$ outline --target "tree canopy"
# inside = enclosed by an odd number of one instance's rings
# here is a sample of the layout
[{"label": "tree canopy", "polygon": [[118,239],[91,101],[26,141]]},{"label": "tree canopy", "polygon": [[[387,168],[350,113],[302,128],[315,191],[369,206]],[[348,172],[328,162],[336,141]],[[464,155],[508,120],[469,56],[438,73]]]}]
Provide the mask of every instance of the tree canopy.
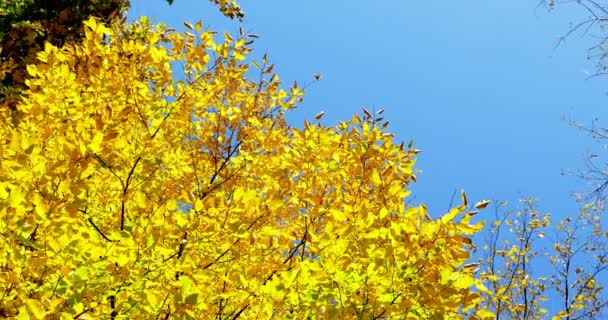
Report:
[{"label": "tree canopy", "polygon": [[[607,303],[600,278],[608,268],[608,235],[600,221],[602,206],[590,203],[577,214],[557,222],[535,209],[533,200],[523,200],[524,209],[513,213],[498,203],[487,227],[475,216],[491,202],[470,203],[463,191],[460,204],[441,214],[430,214],[424,204],[411,204],[410,189],[416,178],[414,167],[419,150],[394,138],[382,110],[371,112],[366,110],[332,126],[322,125],[323,112],[299,128],[288,123],[285,117],[303,100],[304,88],[296,83],[286,86],[267,57],[255,60],[249,55],[257,35],[220,33],[203,28],[202,23],[185,23],[186,33],[149,23],[147,17],[128,24],[125,20],[126,0],[68,1],[19,0],[0,3],[0,80],[0,247],[0,317],[30,319],[426,319],[600,319]],[[227,18],[243,19],[243,12],[235,1],[210,0]],[[482,251],[477,249],[481,235],[488,236]],[[560,306],[548,311],[548,304],[557,301]]]},{"label": "tree canopy", "polygon": [[[14,0],[0,2],[0,103],[10,109],[3,112],[15,112],[14,106],[22,90],[26,89],[25,81],[29,76],[26,70],[27,65],[37,63],[36,54],[43,49],[46,42],[59,47],[80,41],[84,35],[82,22],[92,16],[106,24],[125,19],[124,13],[129,7],[129,0]],[[210,0],[226,17],[242,19],[244,15],[238,4],[234,1],[224,0]],[[171,5],[174,0],[165,0]]]},{"label": "tree canopy", "polygon": [[[296,84],[284,90],[267,59],[247,63],[251,35],[219,36],[195,23],[187,33],[172,32],[160,26],[150,26],[145,19],[128,26],[117,22],[109,28],[93,17],[85,22],[83,42],[58,47],[48,42],[36,56],[39,62],[28,66],[27,89],[16,107],[20,115],[16,126],[4,115],[0,127],[0,230],[2,245],[2,315],[34,319],[48,316],[110,318],[225,318],[392,318],[397,317],[446,318],[479,313],[481,283],[466,264],[473,246],[470,237],[483,226],[471,223],[466,202],[438,219],[431,219],[424,206],[406,206],[407,187],[414,178],[413,167],[417,150],[395,142],[374,114],[368,112],[332,127],[307,122],[302,129],[290,127],[284,117],[302,97],[303,91]],[[171,66],[177,62],[184,66],[179,75]],[[257,81],[246,76],[257,72]]]}]

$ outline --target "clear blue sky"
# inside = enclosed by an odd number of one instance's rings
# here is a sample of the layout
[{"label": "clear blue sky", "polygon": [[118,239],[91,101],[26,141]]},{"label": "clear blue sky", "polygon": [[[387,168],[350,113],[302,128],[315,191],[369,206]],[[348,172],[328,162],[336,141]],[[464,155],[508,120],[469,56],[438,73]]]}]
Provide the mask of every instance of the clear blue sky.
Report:
[{"label": "clear blue sky", "polygon": [[[606,90],[602,79],[585,80],[589,73],[594,71],[593,64],[587,61],[585,49],[592,44],[591,39],[575,36],[554,51],[557,39],[568,31],[569,24],[585,17],[574,5],[549,14],[534,1],[514,0],[476,0],[452,2],[416,1],[250,1],[240,1],[247,15],[243,28],[262,37],[254,46],[256,56],[267,53],[284,82],[309,82],[317,71],[323,76],[323,80],[309,88],[305,101],[290,117],[290,123],[298,126],[321,110],[327,112],[324,121],[328,124],[347,119],[365,105],[369,110],[383,108],[398,139],[408,141],[413,138],[416,147],[422,150],[416,167],[423,171],[413,189],[416,196],[415,202],[424,202],[436,215],[447,209],[453,190],[464,189],[471,200],[496,199],[514,202],[525,196],[540,197],[540,210],[558,217],[575,214],[577,206],[570,193],[587,189],[579,179],[560,175],[563,170],[584,169],[583,156],[598,145],[580,131],[569,126],[561,117],[569,116],[586,123],[605,114]],[[143,15],[183,30],[183,21],[202,21],[207,28],[236,33],[240,23],[226,20],[207,1],[178,0],[170,7],[162,0],[132,0],[131,18]]]},{"label": "clear blue sky", "polygon": [[[582,181],[572,176],[563,176],[562,172],[584,169],[584,156],[593,151],[602,155],[601,146],[583,133],[567,124],[562,117],[571,117],[588,125],[595,116],[607,126],[605,79],[585,79],[596,70],[592,62],[587,61],[586,49],[594,44],[592,38],[576,35],[555,50],[556,41],[568,31],[570,23],[579,21],[586,16],[576,5],[566,6],[552,13],[536,7],[538,1],[520,0],[416,1],[307,1],[240,1],[247,15],[243,28],[262,37],[255,45],[255,57],[267,53],[285,83],[312,81],[314,73],[320,73],[323,79],[308,89],[304,104],[288,118],[293,126],[299,126],[320,111],[326,111],[324,122],[329,124],[348,119],[364,105],[370,110],[383,108],[397,139],[408,141],[413,138],[416,147],[422,150],[416,167],[423,171],[413,189],[416,203],[425,202],[435,217],[446,210],[454,190],[464,189],[471,201],[485,199],[510,201],[517,210],[517,199],[531,196],[540,198],[539,208],[542,213],[550,212],[554,218],[576,215],[579,206],[571,195],[574,191],[590,191]],[[162,0],[132,0],[131,18],[145,15],[183,30],[182,22],[202,20],[204,25],[215,30],[237,32],[239,23],[225,19],[205,0],[176,0],[171,8]],[[488,211],[485,218],[491,219],[493,214]]]}]

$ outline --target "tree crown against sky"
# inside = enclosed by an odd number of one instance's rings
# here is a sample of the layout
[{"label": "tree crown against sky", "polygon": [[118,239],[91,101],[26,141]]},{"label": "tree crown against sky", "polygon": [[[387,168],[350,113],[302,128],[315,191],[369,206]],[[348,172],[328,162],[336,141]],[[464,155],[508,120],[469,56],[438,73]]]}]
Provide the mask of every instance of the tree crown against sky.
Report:
[{"label": "tree crown against sky", "polygon": [[[304,92],[296,85],[284,90],[268,61],[246,62],[251,36],[224,34],[221,42],[215,32],[203,29],[200,23],[186,25],[193,30],[182,34],[149,25],[146,20],[127,25],[119,22],[109,27],[92,18],[85,22],[83,41],[60,48],[48,43],[35,55],[39,63],[28,66],[27,88],[16,107],[20,115],[16,125],[6,117],[0,126],[2,149],[1,193],[3,254],[2,315],[37,318],[54,315],[65,317],[166,317],[199,318],[211,315],[250,318],[271,317],[296,318],[413,316],[423,318],[452,317],[485,312],[479,308],[482,283],[473,277],[473,268],[465,265],[473,246],[470,237],[483,226],[470,221],[475,213],[466,213],[467,201],[436,220],[429,217],[424,206],[406,206],[407,187],[415,176],[412,168],[417,150],[395,143],[377,114],[365,113],[332,127],[307,122],[301,130],[287,125],[283,115],[294,107]],[[174,72],[176,63],[184,67],[181,75]],[[246,76],[257,72],[255,81]]]},{"label": "tree crown against sky", "polygon": [[[547,287],[559,292],[564,308],[555,314],[558,319],[592,318],[602,314],[602,289],[597,277],[608,261],[600,246],[586,240],[576,242],[580,225],[592,226],[595,239],[605,236],[590,206],[577,217],[557,224],[558,237],[551,260],[557,273],[550,278],[538,277],[534,265],[539,257],[537,242],[544,238],[550,219],[530,206],[513,217],[499,215],[489,229],[491,239],[485,259],[473,264],[473,237],[483,226],[470,220],[489,202],[470,205],[463,193],[462,204],[433,220],[423,205],[411,206],[408,197],[417,150],[394,141],[381,112],[365,112],[331,127],[320,124],[323,113],[300,129],[290,126],[284,118],[303,96],[301,85],[284,88],[266,57],[256,62],[247,59],[255,35],[221,35],[203,28],[201,23],[186,23],[187,33],[177,33],[162,26],[152,26],[144,19],[132,24],[88,19],[78,39],[60,46],[45,44],[36,50],[34,62],[27,65],[22,94],[14,106],[18,116],[4,114],[1,133],[0,209],[3,247],[10,248],[2,255],[2,315],[41,319],[46,316],[115,318],[128,317],[202,318],[209,316],[252,318],[268,317],[297,318],[409,317],[427,319],[463,317],[541,319],[547,316]],[[593,257],[591,265],[575,261],[581,252]],[[499,237],[500,230],[513,232],[514,236]]]}]

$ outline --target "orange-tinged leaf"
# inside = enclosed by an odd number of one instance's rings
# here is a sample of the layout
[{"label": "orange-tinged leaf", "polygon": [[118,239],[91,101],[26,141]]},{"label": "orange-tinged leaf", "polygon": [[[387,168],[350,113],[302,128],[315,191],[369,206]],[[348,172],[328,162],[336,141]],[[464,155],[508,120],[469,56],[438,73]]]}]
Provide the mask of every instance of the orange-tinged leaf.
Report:
[{"label": "orange-tinged leaf", "polygon": [[490,201],[488,200],[484,200],[480,201],[475,204],[475,208],[479,209],[483,209],[487,207],[490,203]]},{"label": "orange-tinged leaf", "polygon": [[465,206],[469,205],[468,204],[467,198],[465,192],[463,191],[461,192],[461,196],[462,204]]},{"label": "orange-tinged leaf", "polygon": [[372,116],[370,112],[364,107],[362,107],[363,112],[366,118],[371,118]]}]

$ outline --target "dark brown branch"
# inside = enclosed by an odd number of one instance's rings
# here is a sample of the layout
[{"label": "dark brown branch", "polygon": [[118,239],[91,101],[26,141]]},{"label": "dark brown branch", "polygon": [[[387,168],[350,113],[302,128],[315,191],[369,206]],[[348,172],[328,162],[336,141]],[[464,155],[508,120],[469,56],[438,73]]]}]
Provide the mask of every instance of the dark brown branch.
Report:
[{"label": "dark brown branch", "polygon": [[[203,270],[207,269],[219,261],[232,247],[231,245],[231,247],[227,249],[223,252],[213,261],[202,267]],[[233,246],[239,242],[240,240],[241,239],[237,239],[233,244]]]},{"label": "dark brown branch", "polygon": [[73,317],[73,319],[77,319],[81,316],[88,312],[93,310],[92,308],[88,308],[86,309],[85,309],[81,312],[77,314]]},{"label": "dark brown branch", "polygon": [[290,250],[289,256],[283,261],[283,264],[290,262],[297,253],[301,247],[305,246],[308,236],[308,226],[306,225],[305,229],[301,238],[300,239],[298,244]]},{"label": "dark brown branch", "polygon": [[[205,198],[208,195],[221,186],[225,183],[232,179],[235,175],[236,177],[236,172],[235,172],[219,183],[218,183],[214,185],[208,190],[204,192],[203,193],[201,196],[201,200]],[[241,170],[241,169],[245,167],[245,164],[243,164],[237,171],[237,172]]]},{"label": "dark brown branch", "polygon": [[12,290],[14,286],[14,285],[12,282],[9,287],[5,290],[3,295],[1,299],[0,300],[1,303],[5,298]]},{"label": "dark brown branch", "polygon": [[219,174],[224,168],[232,157],[238,150],[242,142],[243,141],[239,141],[235,147],[230,152],[226,157],[220,166],[217,170],[213,170],[215,171],[209,182],[210,185],[214,183],[215,179],[217,178]]},{"label": "dark brown branch", "polygon": [[241,314],[248,308],[249,304],[247,304],[239,310],[232,318],[234,320],[240,317]]},{"label": "dark brown branch", "polygon": [[163,261],[163,263],[166,262],[175,257],[178,259],[182,256],[185,248],[187,236],[187,232],[185,232],[182,240],[179,245],[178,250],[173,254],[167,258],[166,257]]},{"label": "dark brown branch", "polygon": [[149,128],[144,116],[143,115],[139,106],[137,102],[137,101],[136,97],[134,100],[135,102],[135,106],[138,112],[138,114],[143,125],[144,125],[148,132],[149,132]]},{"label": "dark brown branch", "polygon": [[86,219],[89,221],[89,222],[94,228],[106,241],[111,242],[117,242],[116,240],[112,240],[107,237],[96,225],[91,218]]},{"label": "dark brown branch", "polygon": [[94,152],[93,156],[101,165],[109,170],[114,176],[118,178],[124,190],[125,184],[121,177],[114,171],[113,167],[106,163],[100,156],[95,153]]},{"label": "dark brown branch", "polygon": [[[202,270],[207,269],[213,265],[219,262],[221,258],[229,252],[232,247],[233,247],[241,241],[241,238],[237,238],[233,243],[231,247],[227,249],[218,256],[214,261],[210,262],[204,266],[203,266]],[[260,215],[248,226],[246,230],[248,231],[265,215]]]},{"label": "dark brown branch", "polygon": [[125,204],[126,198],[128,191],[129,186],[135,170],[137,166],[141,159],[141,156],[138,156],[135,162],[131,168],[127,176],[126,183],[124,184],[122,200],[121,207],[121,211],[120,230],[124,230],[125,216]]},{"label": "dark brown branch", "polygon": [[[160,307],[158,308],[161,309],[162,309],[166,303],[167,300],[170,294],[171,293],[167,293],[167,294],[162,303]],[[169,319],[167,318],[169,317],[171,313],[170,312],[170,306],[169,308],[169,312],[165,315],[165,319]],[[160,314],[161,313],[159,313],[156,318],[157,319],[159,318]]]}]

